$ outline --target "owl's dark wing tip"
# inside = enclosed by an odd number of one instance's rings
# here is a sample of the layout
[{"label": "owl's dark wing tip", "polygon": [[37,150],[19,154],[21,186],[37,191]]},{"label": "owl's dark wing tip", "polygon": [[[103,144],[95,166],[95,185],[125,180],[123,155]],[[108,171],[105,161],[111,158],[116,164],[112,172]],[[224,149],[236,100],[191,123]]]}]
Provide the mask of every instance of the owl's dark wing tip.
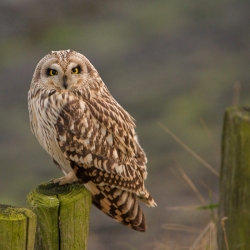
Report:
[{"label": "owl's dark wing tip", "polygon": [[139,225],[134,222],[132,223],[135,223],[131,225],[131,228],[139,232],[145,232],[147,229],[147,227],[144,213],[142,213],[142,217],[140,221],[139,220]]}]

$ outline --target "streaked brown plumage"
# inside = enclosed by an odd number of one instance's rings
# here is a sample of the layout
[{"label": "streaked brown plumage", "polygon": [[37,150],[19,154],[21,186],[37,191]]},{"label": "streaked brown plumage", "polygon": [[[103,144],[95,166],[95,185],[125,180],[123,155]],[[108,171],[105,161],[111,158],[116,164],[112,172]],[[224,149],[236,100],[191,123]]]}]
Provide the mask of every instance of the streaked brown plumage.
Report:
[{"label": "streaked brown plumage", "polygon": [[147,176],[146,164],[147,160],[145,155],[138,142],[135,132],[135,125],[132,118],[115,100],[111,95],[93,65],[82,54],[69,50],[54,51],[44,57],[38,64],[34,73],[28,96],[28,101],[31,129],[41,145],[51,156],[56,165],[60,167],[65,176],[56,180],[59,184],[71,183],[75,181],[81,181],[92,194],[94,205],[102,211],[119,222],[139,231],[146,231],[145,217],[138,203],[138,199],[149,206],[155,206],[156,204],[144,186],[144,181]]}]

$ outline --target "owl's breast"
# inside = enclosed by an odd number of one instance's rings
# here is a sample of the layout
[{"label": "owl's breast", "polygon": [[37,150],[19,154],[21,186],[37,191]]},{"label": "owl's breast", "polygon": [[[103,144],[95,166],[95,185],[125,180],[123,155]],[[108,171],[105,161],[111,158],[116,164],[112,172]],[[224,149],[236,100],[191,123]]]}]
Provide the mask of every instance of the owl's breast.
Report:
[{"label": "owl's breast", "polygon": [[49,96],[45,98],[36,99],[36,98],[32,99],[29,104],[30,120],[32,131],[37,138],[40,144],[48,153],[53,159],[57,161],[64,173],[68,173],[71,169],[69,162],[63,154],[58,144],[57,139],[57,132],[55,127],[58,117],[63,106],[67,104],[66,100],[64,100],[60,94],[56,96]]}]

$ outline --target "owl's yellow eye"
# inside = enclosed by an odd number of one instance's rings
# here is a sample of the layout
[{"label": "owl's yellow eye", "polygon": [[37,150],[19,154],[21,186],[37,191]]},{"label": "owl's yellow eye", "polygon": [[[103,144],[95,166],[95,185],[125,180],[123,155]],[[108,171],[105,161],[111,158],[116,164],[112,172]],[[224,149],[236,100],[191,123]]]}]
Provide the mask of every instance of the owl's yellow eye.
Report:
[{"label": "owl's yellow eye", "polygon": [[73,69],[72,67],[71,73],[74,74],[79,74],[80,72],[80,68],[78,67],[74,67]]},{"label": "owl's yellow eye", "polygon": [[48,69],[48,75],[51,76],[57,75],[58,73],[56,70],[52,69]]}]

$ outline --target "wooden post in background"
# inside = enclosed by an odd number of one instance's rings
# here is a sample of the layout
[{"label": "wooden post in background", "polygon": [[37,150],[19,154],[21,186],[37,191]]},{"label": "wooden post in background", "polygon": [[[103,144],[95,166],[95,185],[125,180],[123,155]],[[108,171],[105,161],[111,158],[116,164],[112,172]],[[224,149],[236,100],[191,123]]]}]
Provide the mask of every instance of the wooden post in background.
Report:
[{"label": "wooden post in background", "polygon": [[34,248],[35,237],[36,225],[36,216],[33,212],[28,209],[24,208],[15,207],[8,205],[0,205],[0,249],[5,250],[33,250]]},{"label": "wooden post in background", "polygon": [[36,250],[80,250],[87,250],[87,244],[89,228],[89,217],[91,202],[91,194],[82,184],[60,185],[49,182],[41,184],[27,196],[27,201],[29,206],[37,216],[37,229],[35,247]]},{"label": "wooden post in background", "polygon": [[[231,107],[226,110],[224,118],[224,124],[222,142],[222,153],[220,185],[219,221],[218,226],[218,245],[220,250],[235,250],[233,249],[242,250],[250,249],[250,108]],[[222,217],[227,217],[227,220],[224,220],[225,226],[224,231],[221,222]]]}]

